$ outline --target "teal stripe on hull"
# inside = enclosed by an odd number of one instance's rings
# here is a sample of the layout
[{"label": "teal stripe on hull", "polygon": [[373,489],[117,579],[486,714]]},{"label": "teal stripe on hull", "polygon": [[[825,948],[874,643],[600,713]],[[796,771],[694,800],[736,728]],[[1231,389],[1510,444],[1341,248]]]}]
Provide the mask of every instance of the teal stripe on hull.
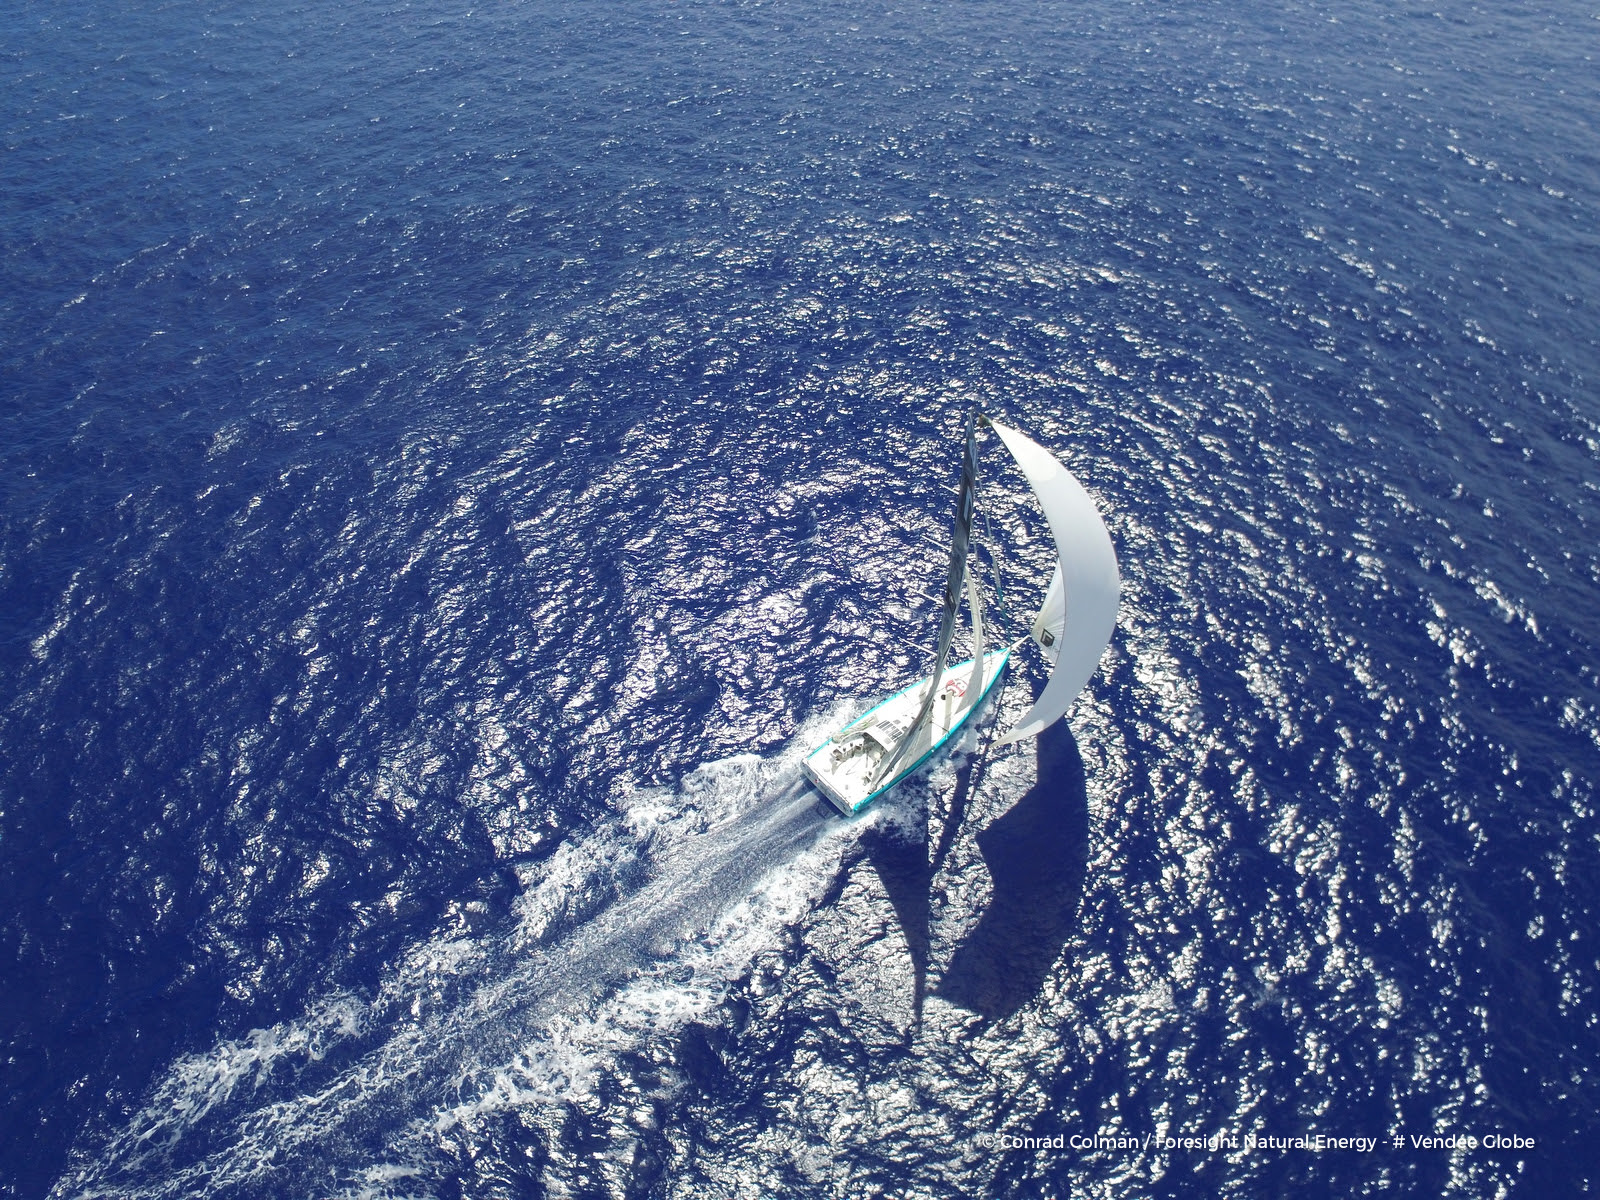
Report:
[{"label": "teal stripe on hull", "polygon": [[[1011,650],[1007,648],[1000,653],[998,664],[984,686],[976,701],[966,709],[960,720],[936,743],[912,764],[900,772],[888,783],[866,797],[851,809],[851,815],[857,814],[917,770],[952,739],[983,704],[1008,665]],[[875,712],[928,681],[920,680],[885,699],[839,731],[842,734],[862,723]],[[954,664],[946,668],[946,675],[956,674],[962,667],[971,666],[972,659],[965,662]],[[808,761],[835,740],[831,737],[807,756]]]}]

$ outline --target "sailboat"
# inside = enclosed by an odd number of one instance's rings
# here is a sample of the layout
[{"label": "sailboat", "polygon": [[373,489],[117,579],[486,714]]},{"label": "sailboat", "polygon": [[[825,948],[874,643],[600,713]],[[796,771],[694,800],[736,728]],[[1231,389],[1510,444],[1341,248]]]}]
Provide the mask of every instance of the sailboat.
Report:
[{"label": "sailboat", "polygon": [[[1050,679],[1033,705],[997,743],[1003,745],[1037,735],[1067,712],[1096,668],[1114,630],[1120,595],[1120,574],[1109,534],[1091,497],[1068,469],[1054,456],[1024,434],[981,415],[967,415],[962,463],[934,665],[929,675],[875,705],[837,731],[802,761],[804,774],[843,815],[857,814],[940,751],[983,703],[1025,637],[1008,646],[986,650],[983,594],[971,549],[978,483],[976,425],[992,428],[1020,467],[1044,512],[1056,548],[1056,564],[1041,607],[1031,624],[1030,635],[1051,666]],[[964,662],[948,663],[963,597],[970,613],[972,657]]]}]

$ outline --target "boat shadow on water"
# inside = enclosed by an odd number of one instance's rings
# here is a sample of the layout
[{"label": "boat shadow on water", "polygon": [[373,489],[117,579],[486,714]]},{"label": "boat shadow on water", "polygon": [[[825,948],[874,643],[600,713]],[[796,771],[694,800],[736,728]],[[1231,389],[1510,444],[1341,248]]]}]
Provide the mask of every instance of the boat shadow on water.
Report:
[{"label": "boat shadow on water", "polygon": [[[1009,810],[976,836],[992,882],[992,896],[977,925],[961,941],[933,993],[990,1021],[1004,1020],[1036,995],[1075,928],[1085,882],[1088,822],[1085,769],[1070,727],[1063,721],[1045,730],[1037,739],[1037,780]],[[926,838],[907,838],[891,829],[874,830],[862,846],[894,906],[914,964],[916,1013],[921,1014],[930,949],[932,885],[962,821],[969,795],[982,781],[984,757],[976,756],[961,767],[948,819],[930,856]]]}]

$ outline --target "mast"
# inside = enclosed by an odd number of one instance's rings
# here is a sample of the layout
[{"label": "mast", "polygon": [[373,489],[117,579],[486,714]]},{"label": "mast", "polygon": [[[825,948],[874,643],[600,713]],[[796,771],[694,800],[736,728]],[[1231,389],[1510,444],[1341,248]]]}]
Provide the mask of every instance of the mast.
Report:
[{"label": "mast", "polygon": [[[892,753],[884,759],[868,785],[868,793],[877,789],[885,778],[890,778],[929,720],[952,642],[966,571],[969,543],[974,512],[977,471],[973,413],[969,411],[965,422],[963,459],[935,661],[928,688],[917,716]],[[980,672],[982,656],[980,647],[978,658]]]}]

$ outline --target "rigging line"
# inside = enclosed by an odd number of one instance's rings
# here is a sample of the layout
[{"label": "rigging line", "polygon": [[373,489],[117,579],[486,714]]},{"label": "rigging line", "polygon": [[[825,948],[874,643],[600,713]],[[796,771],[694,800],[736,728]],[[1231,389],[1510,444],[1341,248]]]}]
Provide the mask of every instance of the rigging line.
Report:
[{"label": "rigging line", "polygon": [[909,647],[910,647],[925,655],[932,655],[933,651],[909,639],[891,633],[889,636]]},{"label": "rigging line", "polygon": [[1010,611],[1006,601],[1002,580],[1002,565],[1003,559],[992,533],[992,529],[986,508],[980,505],[976,509],[983,519],[985,535],[982,545],[988,550],[991,568],[994,574],[997,597],[997,609],[1008,622],[1017,620]]}]

